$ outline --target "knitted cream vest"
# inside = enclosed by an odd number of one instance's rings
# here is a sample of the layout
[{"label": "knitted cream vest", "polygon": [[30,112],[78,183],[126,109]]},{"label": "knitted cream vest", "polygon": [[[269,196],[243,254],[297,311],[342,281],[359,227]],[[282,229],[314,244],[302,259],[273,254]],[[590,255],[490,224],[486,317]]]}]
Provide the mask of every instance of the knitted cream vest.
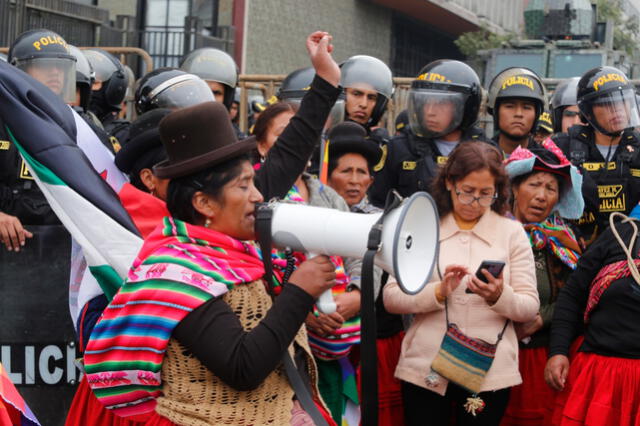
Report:
[{"label": "knitted cream vest", "polygon": [[[293,392],[282,365],[275,369],[254,391],[238,391],[227,385],[204,366],[175,339],[170,339],[162,366],[163,396],[159,397],[156,412],[179,425],[201,426],[218,425],[286,425],[290,424]],[[262,281],[258,280],[246,285],[240,285],[224,295],[223,299],[237,315],[245,330],[249,331],[264,318],[272,303]],[[306,328],[302,325],[295,338],[295,342],[305,349],[309,376],[311,380],[314,394],[318,400],[317,381],[317,369],[307,342]],[[293,344],[289,348],[289,353],[293,358]]]}]

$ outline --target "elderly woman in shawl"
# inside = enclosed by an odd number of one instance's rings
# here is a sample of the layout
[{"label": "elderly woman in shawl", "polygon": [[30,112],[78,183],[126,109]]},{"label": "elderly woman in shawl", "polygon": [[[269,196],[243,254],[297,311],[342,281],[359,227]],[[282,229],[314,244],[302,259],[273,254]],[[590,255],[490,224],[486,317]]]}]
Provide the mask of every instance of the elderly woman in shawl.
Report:
[{"label": "elderly woman in shawl", "polygon": [[542,144],[533,146],[528,149],[517,148],[506,162],[506,169],[511,179],[513,199],[512,213],[523,225],[528,234],[534,253],[538,293],[540,298],[540,312],[533,322],[516,324],[516,331],[520,340],[519,363],[523,384],[512,389],[509,405],[501,425],[542,425],[552,403],[553,392],[544,382],[544,369],[547,358],[551,321],[557,296],[570,274],[575,268],[581,251],[573,232],[564,219],[576,219],[581,216],[584,204],[581,193],[582,177],[550,139],[546,139]]}]

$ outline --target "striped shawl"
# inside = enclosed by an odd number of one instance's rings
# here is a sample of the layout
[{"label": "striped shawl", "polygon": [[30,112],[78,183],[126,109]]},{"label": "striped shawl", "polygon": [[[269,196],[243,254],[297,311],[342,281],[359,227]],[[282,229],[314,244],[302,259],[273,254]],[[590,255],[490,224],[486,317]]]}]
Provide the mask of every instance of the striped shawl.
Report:
[{"label": "striped shawl", "polygon": [[124,417],[145,415],[154,411],[157,397],[161,394],[161,368],[166,349],[173,330],[184,317],[211,298],[221,296],[238,285],[250,283],[262,277],[264,270],[260,255],[254,246],[234,239],[221,233],[166,217],[163,222],[146,240],[123,286],[106,309],[93,331],[85,352],[84,362],[88,382],[99,400],[118,415]]}]

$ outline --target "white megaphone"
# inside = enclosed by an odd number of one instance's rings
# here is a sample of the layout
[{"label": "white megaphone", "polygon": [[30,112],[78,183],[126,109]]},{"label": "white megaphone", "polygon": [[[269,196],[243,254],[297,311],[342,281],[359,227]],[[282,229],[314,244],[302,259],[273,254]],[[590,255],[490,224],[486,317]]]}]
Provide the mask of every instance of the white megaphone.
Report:
[{"label": "white megaphone", "polygon": [[[399,206],[387,213],[383,221],[381,244],[374,263],[394,277],[403,291],[408,294],[416,294],[425,286],[431,275],[437,256],[439,236],[439,218],[434,200],[426,192],[418,192],[403,201]],[[284,202],[275,202],[270,204],[273,211],[271,226],[272,242],[275,247],[313,254],[335,255],[354,258],[363,258],[367,250],[368,236],[372,227],[383,213],[370,214],[352,213],[331,209]],[[336,308],[330,289],[318,299],[316,304],[319,310],[325,313],[333,313]]]}]

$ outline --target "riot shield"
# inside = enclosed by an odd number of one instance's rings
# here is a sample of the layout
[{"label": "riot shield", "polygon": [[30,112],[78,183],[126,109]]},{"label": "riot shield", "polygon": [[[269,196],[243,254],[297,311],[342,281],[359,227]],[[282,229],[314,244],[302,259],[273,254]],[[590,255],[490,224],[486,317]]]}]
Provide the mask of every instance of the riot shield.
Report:
[{"label": "riot shield", "polygon": [[68,297],[71,247],[71,237],[62,225],[26,226],[34,235],[18,253],[8,251],[4,246],[0,247],[0,308],[2,323],[0,330],[0,359],[10,378],[34,413],[43,425],[63,425],[81,374],[74,362],[77,357],[75,331],[70,317]]}]

